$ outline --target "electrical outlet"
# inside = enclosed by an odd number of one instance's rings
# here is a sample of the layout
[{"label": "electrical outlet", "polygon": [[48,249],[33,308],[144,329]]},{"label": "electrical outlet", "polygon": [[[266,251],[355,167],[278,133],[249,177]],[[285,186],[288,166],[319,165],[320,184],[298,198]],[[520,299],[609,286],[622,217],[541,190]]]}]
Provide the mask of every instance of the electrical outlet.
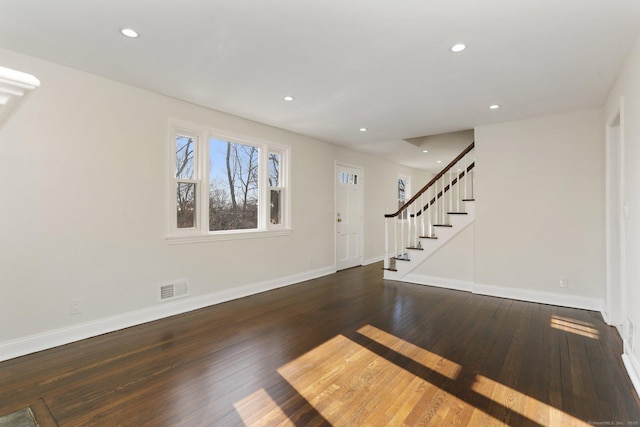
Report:
[{"label": "electrical outlet", "polygon": [[82,299],[80,298],[75,298],[77,299],[72,299],[70,303],[70,314],[73,315],[82,313]]},{"label": "electrical outlet", "polygon": [[568,277],[561,277],[559,281],[559,286],[562,288],[568,288],[569,286],[569,281]]}]

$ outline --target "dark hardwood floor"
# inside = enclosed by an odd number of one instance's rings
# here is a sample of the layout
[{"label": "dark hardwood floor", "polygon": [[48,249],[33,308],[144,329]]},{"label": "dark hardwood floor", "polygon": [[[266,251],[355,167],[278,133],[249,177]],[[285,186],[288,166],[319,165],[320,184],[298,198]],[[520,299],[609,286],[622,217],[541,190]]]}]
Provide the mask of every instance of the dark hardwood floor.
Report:
[{"label": "dark hardwood floor", "polygon": [[109,334],[0,363],[0,415],[28,406],[41,398],[59,426],[189,426],[290,425],[302,426],[413,425],[559,425],[639,425],[640,402],[621,363],[622,344],[618,334],[604,323],[599,313],[509,300],[383,280],[379,264],[347,270],[329,276]]}]

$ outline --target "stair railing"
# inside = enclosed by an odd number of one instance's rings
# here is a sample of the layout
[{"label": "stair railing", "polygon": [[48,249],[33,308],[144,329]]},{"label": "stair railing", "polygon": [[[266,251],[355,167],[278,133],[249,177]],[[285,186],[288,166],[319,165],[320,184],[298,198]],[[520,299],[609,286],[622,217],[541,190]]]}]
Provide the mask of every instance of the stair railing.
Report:
[{"label": "stair railing", "polygon": [[395,270],[395,262],[408,260],[407,249],[420,249],[420,238],[435,238],[435,227],[449,225],[449,212],[463,212],[465,200],[473,200],[474,188],[473,184],[475,160],[474,143],[473,142],[433,178],[408,201],[394,213],[385,214],[385,248],[384,269]]}]

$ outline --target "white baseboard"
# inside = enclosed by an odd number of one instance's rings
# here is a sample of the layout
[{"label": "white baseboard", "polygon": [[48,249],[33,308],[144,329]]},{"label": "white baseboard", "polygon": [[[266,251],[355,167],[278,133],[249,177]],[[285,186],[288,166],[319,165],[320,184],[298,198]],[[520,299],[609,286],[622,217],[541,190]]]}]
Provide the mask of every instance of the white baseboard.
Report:
[{"label": "white baseboard", "polygon": [[470,292],[477,294],[545,304],[596,311],[602,312],[604,304],[603,300],[592,298],[546,292],[489,285],[485,285],[467,281],[436,277],[413,274],[409,274],[400,280],[407,282],[450,289]]},{"label": "white baseboard", "polygon": [[474,284],[474,293],[484,295],[538,303],[596,311],[601,312],[604,304],[603,300],[599,299],[570,295],[547,292],[487,285]]},{"label": "white baseboard", "polygon": [[401,280],[404,281],[424,285],[469,292],[473,292],[473,282],[466,281],[446,278],[435,277],[416,274],[408,274]]},{"label": "white baseboard", "polygon": [[365,266],[379,262],[384,261],[384,255],[380,255],[382,256],[377,257],[367,260],[363,260],[362,265]]},{"label": "white baseboard", "polygon": [[335,273],[335,266],[331,266],[262,282],[216,292],[201,296],[160,303],[155,306],[54,330],[0,343],[0,361],[6,360],[103,334],[202,308],[305,281]]},{"label": "white baseboard", "polygon": [[624,353],[622,357],[623,362],[629,376],[635,389],[637,394],[640,396],[640,363],[636,357],[632,354],[628,354]]}]

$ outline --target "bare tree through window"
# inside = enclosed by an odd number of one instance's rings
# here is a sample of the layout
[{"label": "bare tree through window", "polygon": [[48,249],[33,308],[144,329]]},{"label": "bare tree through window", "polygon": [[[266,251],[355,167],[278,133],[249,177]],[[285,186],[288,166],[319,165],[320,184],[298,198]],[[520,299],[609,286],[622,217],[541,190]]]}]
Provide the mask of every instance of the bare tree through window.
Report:
[{"label": "bare tree through window", "polygon": [[196,184],[190,181],[194,181],[195,161],[194,151],[195,147],[195,138],[179,135],[176,138],[176,170],[175,174],[177,181],[177,228],[191,228],[196,226]]},{"label": "bare tree through window", "polygon": [[259,149],[254,146],[219,140],[211,138],[210,143],[209,205],[209,227],[210,231],[225,230],[252,229],[258,228],[258,175]]},{"label": "bare tree through window", "polygon": [[272,225],[281,224],[282,220],[282,198],[283,191],[281,187],[282,185],[280,177],[281,159],[281,154],[277,153],[268,153],[268,175],[270,199],[269,220]]}]

